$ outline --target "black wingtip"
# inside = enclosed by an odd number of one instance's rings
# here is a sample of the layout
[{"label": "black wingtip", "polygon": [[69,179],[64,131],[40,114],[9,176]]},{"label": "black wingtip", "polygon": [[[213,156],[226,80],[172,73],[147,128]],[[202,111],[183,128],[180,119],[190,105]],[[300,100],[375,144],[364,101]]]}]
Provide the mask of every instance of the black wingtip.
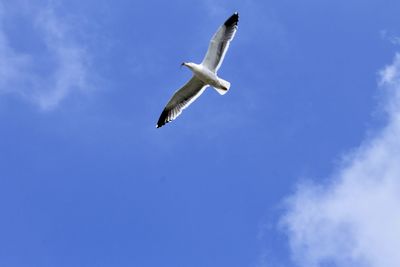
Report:
[{"label": "black wingtip", "polygon": [[166,122],[157,123],[156,126],[157,129],[162,127],[170,122],[171,121],[164,121]]},{"label": "black wingtip", "polygon": [[161,114],[159,119],[156,125],[156,128],[160,128],[161,127],[167,123],[169,122],[167,118],[168,117],[168,113],[169,111],[165,108]]},{"label": "black wingtip", "polygon": [[239,15],[238,12],[235,12],[232,16],[227,19],[224,24],[226,27],[230,27],[238,24],[239,19]]},{"label": "black wingtip", "polygon": [[165,122],[161,123],[157,123],[156,126],[157,129],[160,128],[166,124]]},{"label": "black wingtip", "polygon": [[166,124],[167,123],[163,122],[161,123],[157,123],[156,126],[157,129],[160,128]]}]

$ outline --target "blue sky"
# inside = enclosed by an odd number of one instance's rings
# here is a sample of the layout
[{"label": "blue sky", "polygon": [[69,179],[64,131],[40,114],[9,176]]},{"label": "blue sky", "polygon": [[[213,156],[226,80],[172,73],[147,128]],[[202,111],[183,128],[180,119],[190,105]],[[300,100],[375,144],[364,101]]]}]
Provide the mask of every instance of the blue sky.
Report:
[{"label": "blue sky", "polygon": [[[171,266],[326,267],[347,266],[400,267],[400,259],[396,250],[400,245],[400,193],[400,143],[397,137],[400,133],[400,49],[400,2],[395,0],[349,1],[249,1],[154,1],[94,1],[0,0],[0,266],[80,267]],[[223,97],[209,89],[175,121],[160,129],[155,128],[156,121],[171,94],[192,76],[188,69],[178,67],[182,61],[201,62],[214,31],[235,11],[240,13],[239,29],[219,73],[221,77],[231,82],[230,92]]]}]

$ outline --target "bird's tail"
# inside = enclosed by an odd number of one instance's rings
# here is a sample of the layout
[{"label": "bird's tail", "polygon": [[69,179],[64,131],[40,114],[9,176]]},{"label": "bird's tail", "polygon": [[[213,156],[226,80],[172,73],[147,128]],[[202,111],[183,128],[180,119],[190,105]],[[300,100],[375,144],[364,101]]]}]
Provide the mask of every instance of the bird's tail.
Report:
[{"label": "bird's tail", "polygon": [[221,84],[221,87],[218,88],[216,87],[213,88],[221,95],[223,95],[227,93],[230,87],[230,83],[229,82],[222,79],[219,79],[219,83]]}]

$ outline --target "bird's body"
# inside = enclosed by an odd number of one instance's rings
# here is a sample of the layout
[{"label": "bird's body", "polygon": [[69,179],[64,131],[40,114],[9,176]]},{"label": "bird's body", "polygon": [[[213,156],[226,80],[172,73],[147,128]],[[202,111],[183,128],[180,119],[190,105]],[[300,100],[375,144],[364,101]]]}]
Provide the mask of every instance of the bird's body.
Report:
[{"label": "bird's body", "polygon": [[236,12],[230,17],[224,23],[217,31],[211,39],[207,53],[201,64],[197,64],[190,62],[184,62],[183,65],[189,68],[193,72],[193,76],[182,88],[175,92],[173,96],[169,101],[161,114],[156,126],[158,128],[173,120],[181,114],[182,110],[186,108],[203,93],[208,86],[211,86],[215,88],[219,94],[223,95],[230,89],[230,83],[218,77],[217,72],[223,60],[230,43],[236,33],[239,14]]},{"label": "bird's body", "polygon": [[204,83],[218,89],[226,91],[230,88],[226,85],[227,81],[225,81],[217,76],[216,72],[211,71],[210,69],[206,67],[201,64],[189,63],[184,63],[182,64],[186,66],[193,71],[194,76]]}]

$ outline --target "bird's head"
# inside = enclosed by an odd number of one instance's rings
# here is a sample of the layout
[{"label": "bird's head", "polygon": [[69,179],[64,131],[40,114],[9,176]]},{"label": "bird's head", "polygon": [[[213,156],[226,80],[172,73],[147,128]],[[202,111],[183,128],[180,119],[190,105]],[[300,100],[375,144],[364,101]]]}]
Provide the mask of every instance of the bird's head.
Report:
[{"label": "bird's head", "polygon": [[192,70],[196,67],[196,64],[195,64],[191,62],[184,62],[180,65],[183,66],[185,66]]}]

